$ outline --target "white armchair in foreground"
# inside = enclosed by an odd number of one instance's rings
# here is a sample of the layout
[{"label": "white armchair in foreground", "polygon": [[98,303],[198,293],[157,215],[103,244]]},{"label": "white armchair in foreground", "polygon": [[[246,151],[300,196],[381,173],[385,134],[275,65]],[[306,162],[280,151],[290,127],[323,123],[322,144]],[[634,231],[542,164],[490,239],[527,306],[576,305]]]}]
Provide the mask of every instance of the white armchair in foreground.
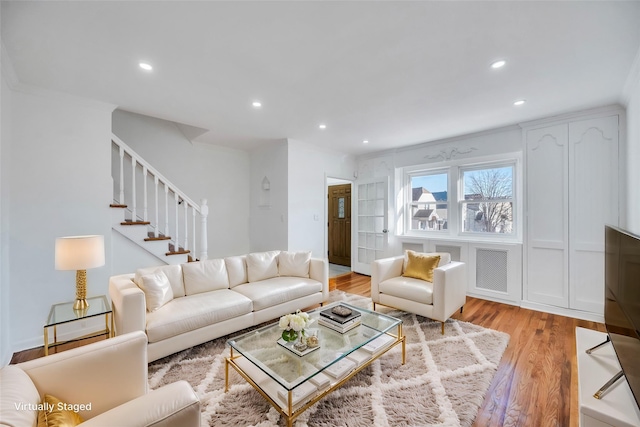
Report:
[{"label": "white armchair in foreground", "polygon": [[148,391],[147,336],[139,331],[91,344],[27,362],[3,367],[0,371],[0,426],[35,426],[39,407],[45,394],[54,396],[79,414],[85,420],[81,426],[127,427],[166,426],[196,427],[200,425],[200,401],[190,385],[184,381],[179,381],[152,391]]},{"label": "white armchair in foreground", "polygon": [[416,314],[442,322],[442,331],[444,335],[444,322],[457,310],[462,308],[466,301],[466,267],[464,263],[452,261],[449,253],[424,253],[417,256],[440,256],[439,264],[433,271],[433,278],[431,282],[419,278],[402,276],[407,268],[407,256],[401,256],[376,260],[372,263],[371,289],[371,297],[375,311],[375,304],[380,304]]}]

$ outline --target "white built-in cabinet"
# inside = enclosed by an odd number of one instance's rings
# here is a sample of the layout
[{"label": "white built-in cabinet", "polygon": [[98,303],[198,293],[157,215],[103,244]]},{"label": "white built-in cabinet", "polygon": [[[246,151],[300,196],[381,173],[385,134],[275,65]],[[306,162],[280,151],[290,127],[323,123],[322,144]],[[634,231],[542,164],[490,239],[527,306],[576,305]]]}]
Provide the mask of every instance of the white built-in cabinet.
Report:
[{"label": "white built-in cabinet", "polygon": [[604,304],[604,224],[618,225],[619,137],[619,114],[615,112],[588,117],[577,117],[561,122],[534,125],[524,128],[526,177],[525,182],[526,235],[525,256],[525,299],[530,302],[602,315]]}]

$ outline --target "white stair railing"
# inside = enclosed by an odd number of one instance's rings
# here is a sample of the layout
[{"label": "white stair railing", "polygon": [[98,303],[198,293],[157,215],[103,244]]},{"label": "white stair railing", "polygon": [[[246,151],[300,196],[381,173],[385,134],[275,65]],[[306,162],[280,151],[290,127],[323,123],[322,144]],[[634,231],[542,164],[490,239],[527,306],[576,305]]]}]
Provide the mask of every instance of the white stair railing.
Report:
[{"label": "white stair railing", "polygon": [[[206,199],[202,199],[200,206],[194,202],[161,174],[118,137],[112,133],[112,142],[114,150],[118,152],[117,161],[112,166],[112,173],[114,180],[114,202],[119,205],[126,205],[130,215],[130,221],[146,223],[154,237],[169,237],[174,251],[187,250],[196,258],[202,260],[207,259],[207,226],[208,208]],[[197,236],[201,245],[198,254],[196,250]],[[139,203],[142,205],[142,216],[138,214]],[[164,206],[160,199],[160,193],[164,193]],[[149,192],[148,187],[149,183],[154,186],[153,191]],[[153,201],[149,204],[149,193],[153,194]],[[125,162],[130,160],[130,168],[125,167]],[[191,222],[191,238],[189,234],[189,222]],[[159,191],[160,186],[164,187],[163,191]],[[184,206],[180,214],[180,205]],[[169,209],[172,204],[174,209]]]}]

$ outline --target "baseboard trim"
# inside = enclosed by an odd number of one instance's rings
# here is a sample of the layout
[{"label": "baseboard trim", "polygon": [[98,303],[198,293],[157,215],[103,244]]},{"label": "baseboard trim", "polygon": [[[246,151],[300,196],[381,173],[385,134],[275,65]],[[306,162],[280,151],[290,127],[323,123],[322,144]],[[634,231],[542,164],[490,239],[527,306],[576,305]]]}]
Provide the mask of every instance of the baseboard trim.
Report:
[{"label": "baseboard trim", "polygon": [[547,305],[529,301],[522,301],[520,305],[523,308],[529,309],[537,311],[551,313],[551,314],[574,318],[601,323],[604,323],[604,316],[599,314],[577,310]]}]

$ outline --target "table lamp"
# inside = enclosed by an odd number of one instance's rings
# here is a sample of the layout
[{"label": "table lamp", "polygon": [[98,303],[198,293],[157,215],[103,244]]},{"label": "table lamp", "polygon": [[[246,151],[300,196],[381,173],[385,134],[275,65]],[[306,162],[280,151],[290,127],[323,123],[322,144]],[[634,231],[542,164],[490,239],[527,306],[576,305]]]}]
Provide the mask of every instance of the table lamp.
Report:
[{"label": "table lamp", "polygon": [[105,261],[104,236],[100,235],[90,235],[86,236],[73,236],[57,238],[55,246],[55,270],[76,270],[76,299],[73,308],[75,310],[86,310],[89,306],[86,297],[86,269],[103,266]]}]

